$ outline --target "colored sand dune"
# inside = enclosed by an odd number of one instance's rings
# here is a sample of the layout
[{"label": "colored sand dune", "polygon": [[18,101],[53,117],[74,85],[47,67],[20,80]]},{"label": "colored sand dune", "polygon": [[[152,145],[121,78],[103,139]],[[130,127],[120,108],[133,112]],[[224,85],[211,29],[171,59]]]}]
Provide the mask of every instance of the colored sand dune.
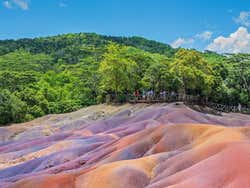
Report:
[{"label": "colored sand dune", "polygon": [[218,116],[197,112],[183,105],[167,104],[148,105],[144,104],[113,106],[102,105],[92,106],[70,114],[51,115],[26,123],[0,128],[0,187],[25,188],[41,188],[48,187],[65,188],[69,187],[84,188],[205,188],[211,187],[240,188],[250,187],[250,117],[246,115],[234,114],[225,114]]}]

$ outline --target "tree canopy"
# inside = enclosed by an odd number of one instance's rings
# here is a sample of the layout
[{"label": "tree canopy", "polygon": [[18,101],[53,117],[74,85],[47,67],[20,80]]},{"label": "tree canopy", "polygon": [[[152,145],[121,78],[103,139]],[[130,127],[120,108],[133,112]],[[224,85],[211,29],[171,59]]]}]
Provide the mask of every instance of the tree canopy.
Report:
[{"label": "tree canopy", "polygon": [[107,47],[107,51],[104,55],[104,59],[103,60],[100,64],[99,71],[101,75],[101,88],[105,91],[114,91],[117,96],[118,94],[119,93],[130,92],[135,89],[136,73],[137,65],[135,61],[128,57],[126,57],[127,51],[127,47],[120,46],[112,43],[113,44],[108,45]]},{"label": "tree canopy", "polygon": [[168,45],[139,37],[120,37],[104,36],[91,33],[79,33],[32,39],[6,40],[0,41],[0,124],[4,124],[27,121],[51,113],[61,113],[74,111],[84,106],[95,104],[102,101],[106,94],[114,94],[118,96],[138,90],[154,90],[155,92],[168,91],[183,92],[187,94],[200,95],[206,97],[211,101],[234,105],[240,104],[250,106],[250,54],[231,54],[223,55],[208,51],[202,52],[186,49],[173,49]]}]

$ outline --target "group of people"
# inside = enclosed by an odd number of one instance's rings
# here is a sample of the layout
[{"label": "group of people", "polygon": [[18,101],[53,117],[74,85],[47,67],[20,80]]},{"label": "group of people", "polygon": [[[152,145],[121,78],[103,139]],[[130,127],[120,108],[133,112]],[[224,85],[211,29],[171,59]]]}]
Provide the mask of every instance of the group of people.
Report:
[{"label": "group of people", "polygon": [[[137,90],[134,92],[134,96],[136,100],[151,100],[156,98],[165,99],[169,93],[168,92],[164,90],[165,91],[156,92],[153,90],[148,90],[150,91],[143,90],[141,94],[139,90]],[[175,95],[175,93],[173,92],[171,92],[171,95]]]},{"label": "group of people", "polygon": [[155,92],[152,90],[147,91],[143,90],[141,94],[139,90],[136,90],[134,93],[134,97],[138,100],[142,100],[140,99],[144,100],[149,99],[153,99],[155,96]]}]

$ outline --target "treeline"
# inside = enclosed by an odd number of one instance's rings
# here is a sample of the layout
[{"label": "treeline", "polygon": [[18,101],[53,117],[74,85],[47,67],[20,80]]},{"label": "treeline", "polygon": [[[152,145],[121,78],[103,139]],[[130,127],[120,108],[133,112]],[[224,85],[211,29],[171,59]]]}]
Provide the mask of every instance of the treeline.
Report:
[{"label": "treeline", "polygon": [[226,104],[235,105],[239,103],[243,105],[250,105],[250,54],[222,55],[211,52],[202,53],[194,50],[174,49],[168,45],[138,37],[127,38],[123,37],[110,37],[87,33],[70,34],[51,37],[31,39],[9,40],[0,41],[0,124],[24,122],[51,113],[62,113],[76,110],[82,107],[105,101],[106,94],[115,94],[120,101],[124,100],[124,94],[132,93],[136,90],[153,90],[157,92],[166,90],[207,97],[211,101]]}]

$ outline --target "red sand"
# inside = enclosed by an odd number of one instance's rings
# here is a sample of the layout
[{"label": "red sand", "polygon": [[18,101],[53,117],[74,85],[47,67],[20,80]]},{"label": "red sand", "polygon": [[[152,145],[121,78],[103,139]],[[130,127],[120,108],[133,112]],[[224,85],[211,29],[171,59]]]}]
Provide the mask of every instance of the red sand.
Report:
[{"label": "red sand", "polygon": [[[116,107],[102,105],[88,108],[71,114],[48,116],[28,123],[2,128],[0,148],[0,187],[27,188],[42,188],[46,187],[57,188],[79,187],[88,188],[208,188],[244,188],[250,187],[250,126],[250,117],[245,115],[230,114],[219,116],[204,114],[194,111],[185,106],[167,105],[154,105],[150,106],[141,104],[139,105],[128,105]],[[104,116],[97,113],[101,111],[105,111]]]}]

